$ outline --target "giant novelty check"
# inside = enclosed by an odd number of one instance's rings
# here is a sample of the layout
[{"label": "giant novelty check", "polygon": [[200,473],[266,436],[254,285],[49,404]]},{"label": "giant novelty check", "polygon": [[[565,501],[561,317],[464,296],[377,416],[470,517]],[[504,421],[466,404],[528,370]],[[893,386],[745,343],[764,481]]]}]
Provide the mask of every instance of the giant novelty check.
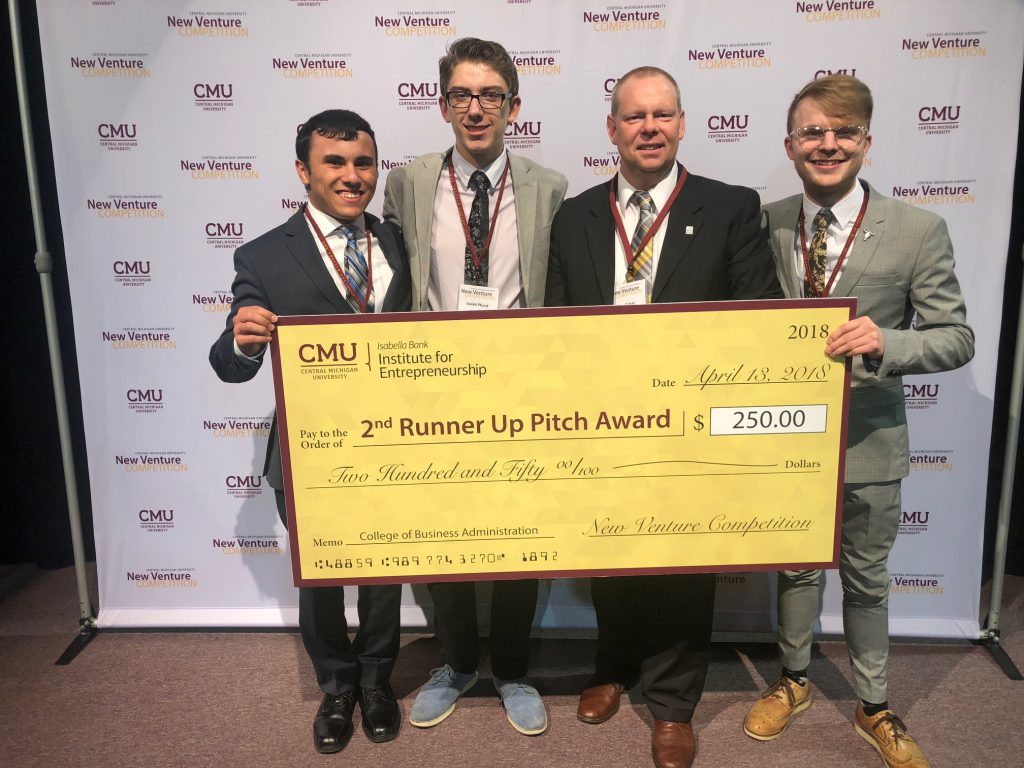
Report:
[{"label": "giant novelty check", "polygon": [[853,316],[854,299],[829,299],[446,313],[281,317],[272,348],[294,578],[298,585],[477,579],[828,567],[836,564],[850,364],[823,353],[829,331]]}]

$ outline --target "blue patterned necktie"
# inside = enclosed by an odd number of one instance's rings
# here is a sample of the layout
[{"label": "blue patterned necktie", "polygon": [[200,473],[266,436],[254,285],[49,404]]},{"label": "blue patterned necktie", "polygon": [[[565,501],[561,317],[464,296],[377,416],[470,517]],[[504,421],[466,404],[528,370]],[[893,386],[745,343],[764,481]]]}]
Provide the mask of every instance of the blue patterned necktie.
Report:
[{"label": "blue patterned necktie", "polygon": [[637,224],[630,245],[635,257],[631,267],[627,272],[626,279],[630,282],[639,279],[647,279],[648,292],[652,288],[654,237],[650,239],[641,252],[637,255],[637,249],[653,225],[654,219],[654,207],[653,200],[649,192],[638,190],[631,195],[629,203],[637,206],[639,213]]},{"label": "blue patterned necktie", "polygon": [[470,285],[486,286],[488,282],[488,257],[484,250],[484,246],[487,239],[489,224],[489,206],[488,191],[490,187],[489,179],[483,171],[478,170],[473,172],[469,180],[469,188],[476,191],[472,205],[468,223],[473,243],[480,258],[480,268],[475,266],[468,243],[465,252],[465,284]]},{"label": "blue patterned necktie", "polygon": [[[356,295],[352,295],[351,290],[347,298],[350,304],[357,312],[362,311],[361,302],[366,295],[368,279],[368,271],[366,259],[357,246],[357,230],[354,225],[349,224],[340,227],[346,239],[344,267],[346,278]],[[374,312],[373,293],[371,289],[366,305],[365,312],[370,313]]]}]

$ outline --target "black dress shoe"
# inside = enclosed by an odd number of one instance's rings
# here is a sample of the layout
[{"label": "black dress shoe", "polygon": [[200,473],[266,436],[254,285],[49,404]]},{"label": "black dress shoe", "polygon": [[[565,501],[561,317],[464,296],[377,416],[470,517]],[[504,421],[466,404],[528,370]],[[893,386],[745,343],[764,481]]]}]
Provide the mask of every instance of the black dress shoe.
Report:
[{"label": "black dress shoe", "polygon": [[314,747],[318,753],[335,753],[341,751],[347,744],[353,733],[352,719],[357,698],[354,689],[336,696],[325,694],[314,720],[313,730],[314,738]]},{"label": "black dress shoe", "polygon": [[362,728],[369,740],[377,743],[394,739],[398,734],[401,718],[401,713],[396,699],[390,688],[386,686],[379,688],[362,688],[359,700],[362,716]]}]

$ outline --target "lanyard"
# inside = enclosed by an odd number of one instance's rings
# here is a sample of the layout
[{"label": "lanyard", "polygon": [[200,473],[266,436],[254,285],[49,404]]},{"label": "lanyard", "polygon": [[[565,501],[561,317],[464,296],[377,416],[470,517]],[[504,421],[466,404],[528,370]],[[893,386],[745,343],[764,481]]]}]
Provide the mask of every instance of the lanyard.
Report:
[{"label": "lanyard", "polygon": [[[827,297],[831,292],[833,284],[843,265],[852,244],[865,216],[868,202],[868,189],[864,187],[864,199],[849,235],[837,261],[825,286],[823,295]],[[805,272],[805,280],[807,285],[813,285],[813,277],[811,269],[805,230],[805,218],[803,204],[801,206],[797,224],[800,234],[801,251]]]},{"label": "lanyard", "polygon": [[470,254],[474,265],[477,269],[481,268],[483,258],[488,254],[489,248],[495,229],[495,225],[497,220],[509,170],[509,160],[506,156],[506,163],[501,177],[499,190],[494,209],[494,213],[490,220],[487,237],[481,253],[477,251],[467,220],[457,184],[451,152],[450,151],[446,159],[450,182],[458,209],[466,243],[470,250]]},{"label": "lanyard", "polygon": [[372,239],[367,229],[366,243],[367,281],[365,297],[357,292],[349,281],[321,230],[309,212],[308,203],[304,207],[304,214],[312,227],[334,268],[347,290],[349,295],[355,298],[361,312],[366,312],[370,297],[372,293]]},{"label": "lanyard", "polygon": [[623,249],[627,264],[627,273],[631,273],[634,262],[658,230],[666,217],[688,176],[687,170],[680,164],[680,171],[678,180],[670,196],[635,252],[632,248],[624,226],[617,202],[617,175],[609,187],[609,201],[613,217]]}]

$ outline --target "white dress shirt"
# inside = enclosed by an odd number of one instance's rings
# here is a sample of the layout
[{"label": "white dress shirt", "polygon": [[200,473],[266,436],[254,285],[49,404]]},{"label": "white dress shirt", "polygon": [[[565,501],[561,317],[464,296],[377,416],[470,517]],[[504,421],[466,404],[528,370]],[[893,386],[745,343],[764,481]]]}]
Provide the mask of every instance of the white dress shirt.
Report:
[{"label": "white dress shirt", "polygon": [[[629,203],[631,197],[636,190],[623,176],[620,171],[617,177],[617,198],[620,212],[627,237],[631,240],[639,219],[639,206]],[[653,213],[655,220],[667,203],[678,180],[678,166],[674,162],[670,173],[656,185],[648,191],[652,198],[654,206]],[[615,260],[614,286],[625,284],[627,267],[626,254],[617,231],[615,237]],[[668,225],[669,214],[665,218],[653,238],[653,256],[651,264],[651,275],[656,276],[661,251]],[[653,285],[648,287],[648,291],[653,290]]]}]

